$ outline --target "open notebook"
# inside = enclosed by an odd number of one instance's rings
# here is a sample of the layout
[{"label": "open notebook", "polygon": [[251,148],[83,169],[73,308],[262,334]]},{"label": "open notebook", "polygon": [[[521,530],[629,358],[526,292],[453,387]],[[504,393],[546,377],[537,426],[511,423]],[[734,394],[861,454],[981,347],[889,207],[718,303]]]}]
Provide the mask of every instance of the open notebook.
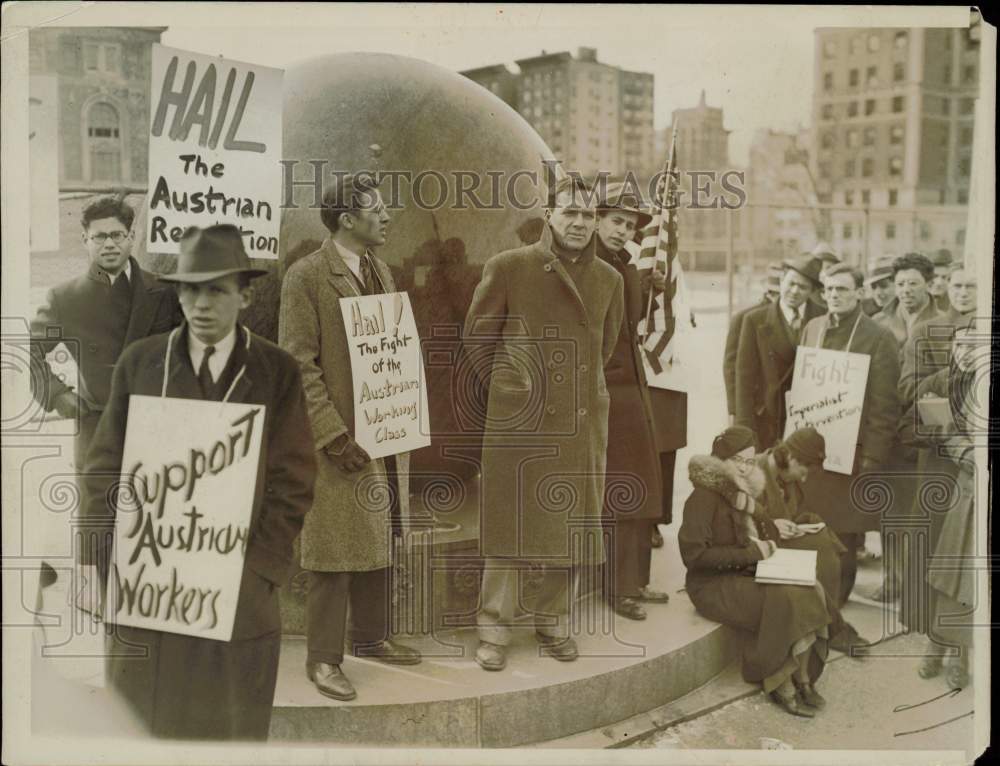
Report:
[{"label": "open notebook", "polygon": [[779,548],[771,557],[757,562],[755,580],[760,583],[783,584],[812,586],[816,584],[817,552],[813,550],[803,550],[783,549]]}]

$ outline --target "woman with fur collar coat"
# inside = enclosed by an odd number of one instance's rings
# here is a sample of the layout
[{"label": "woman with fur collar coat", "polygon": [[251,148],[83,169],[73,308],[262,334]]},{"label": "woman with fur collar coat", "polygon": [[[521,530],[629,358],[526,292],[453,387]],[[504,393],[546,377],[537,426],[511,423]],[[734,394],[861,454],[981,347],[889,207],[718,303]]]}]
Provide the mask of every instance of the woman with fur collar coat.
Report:
[{"label": "woman with fur collar coat", "polygon": [[[753,498],[763,493],[762,472],[754,471],[754,433],[743,426],[732,426],[715,438],[711,456],[694,456],[689,464],[689,476],[695,488],[684,505],[683,521],[678,537],[681,555],[687,569],[686,590],[698,613],[705,617],[752,634],[744,648],[742,675],[747,682],[759,683],[775,702],[792,715],[810,717],[826,703],[813,685],[824,670],[827,653],[827,641],[835,610],[820,583],[814,588],[757,583],[753,578],[756,562],[773,555],[780,538],[775,524],[759,511]],[[734,483],[740,490],[735,494],[730,491]]]}]

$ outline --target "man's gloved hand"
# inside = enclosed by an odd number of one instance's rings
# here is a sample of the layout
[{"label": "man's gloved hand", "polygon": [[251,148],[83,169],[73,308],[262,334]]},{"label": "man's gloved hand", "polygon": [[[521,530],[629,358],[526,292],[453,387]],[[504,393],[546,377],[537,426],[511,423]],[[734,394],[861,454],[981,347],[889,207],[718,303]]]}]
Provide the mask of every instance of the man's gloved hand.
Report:
[{"label": "man's gloved hand", "polygon": [[326,446],[326,451],[337,463],[339,468],[348,473],[353,473],[361,470],[372,460],[368,454],[350,435],[345,433]]},{"label": "man's gloved hand", "polygon": [[89,409],[76,393],[72,391],[64,391],[55,398],[53,402],[54,409],[62,417],[68,419],[75,419],[82,415],[87,414]]}]

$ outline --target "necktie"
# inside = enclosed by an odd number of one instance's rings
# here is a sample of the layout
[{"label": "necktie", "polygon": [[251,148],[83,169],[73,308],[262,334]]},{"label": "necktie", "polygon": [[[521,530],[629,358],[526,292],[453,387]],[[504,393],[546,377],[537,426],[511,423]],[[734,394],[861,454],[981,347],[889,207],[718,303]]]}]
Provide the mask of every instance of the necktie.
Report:
[{"label": "necktie", "polygon": [[124,272],[120,272],[114,280],[112,284],[112,293],[114,304],[125,311],[129,309],[131,301],[131,291],[129,282]]},{"label": "necktie", "polygon": [[203,395],[207,398],[215,398],[212,396],[214,385],[209,367],[209,360],[216,350],[214,346],[210,345],[205,348],[198,373],[198,379]]},{"label": "necktie", "polygon": [[801,324],[801,319],[800,315],[796,311],[793,316],[790,322],[790,325],[792,332],[793,337],[798,340],[800,336]]},{"label": "necktie", "polygon": [[360,257],[360,278],[363,294],[368,295],[374,294],[373,285],[373,281],[370,263],[366,254]]}]

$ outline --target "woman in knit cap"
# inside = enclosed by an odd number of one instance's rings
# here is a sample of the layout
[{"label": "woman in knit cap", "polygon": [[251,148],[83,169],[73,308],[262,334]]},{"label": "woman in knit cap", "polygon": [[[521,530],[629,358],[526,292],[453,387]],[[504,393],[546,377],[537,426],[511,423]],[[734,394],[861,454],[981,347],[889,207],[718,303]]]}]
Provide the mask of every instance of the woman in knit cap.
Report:
[{"label": "woman in knit cap", "polygon": [[[755,469],[754,432],[742,426],[731,426],[714,439],[711,456],[694,456],[689,463],[689,475],[694,488],[685,504],[682,524],[678,537],[681,555],[687,569],[686,591],[701,616],[754,634],[745,645],[742,670],[745,681],[759,684],[787,713],[810,718],[826,703],[813,686],[824,669],[827,653],[828,628],[834,620],[824,588],[818,583],[814,588],[792,585],[758,584],[753,577],[756,562],[771,556],[778,547],[773,524],[767,524],[763,515],[757,513],[753,496],[762,494],[761,472]],[[730,492],[733,482],[741,489],[736,493]]]}]

